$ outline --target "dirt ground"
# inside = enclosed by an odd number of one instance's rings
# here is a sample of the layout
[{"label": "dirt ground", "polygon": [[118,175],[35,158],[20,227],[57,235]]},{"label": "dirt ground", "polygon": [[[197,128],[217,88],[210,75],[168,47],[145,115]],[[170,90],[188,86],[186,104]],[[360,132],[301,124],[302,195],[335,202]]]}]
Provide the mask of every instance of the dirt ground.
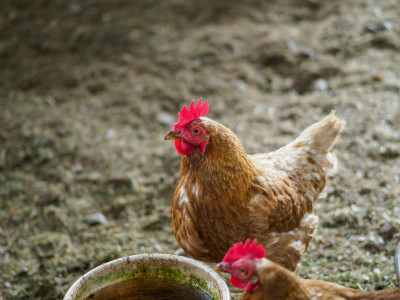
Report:
[{"label": "dirt ground", "polygon": [[[333,110],[347,121],[347,126],[335,149],[339,162],[338,172],[332,179],[326,195],[317,201],[315,211],[320,217],[320,228],[297,273],[303,277],[330,280],[347,286],[369,290],[395,287],[393,260],[395,246],[399,241],[400,211],[400,0],[319,1],[315,0],[222,0],[218,1],[152,0],[77,1],[47,0],[6,0],[0,2],[0,299],[60,299],[75,280],[91,269],[107,261],[132,254],[155,252],[183,254],[173,235],[170,212],[172,194],[179,177],[180,158],[171,142],[164,141],[163,136],[172,127],[183,104],[202,97],[210,103],[209,116],[234,130],[249,153],[271,151],[288,143],[304,128]],[[89,220],[87,215],[102,213],[106,219]]]}]

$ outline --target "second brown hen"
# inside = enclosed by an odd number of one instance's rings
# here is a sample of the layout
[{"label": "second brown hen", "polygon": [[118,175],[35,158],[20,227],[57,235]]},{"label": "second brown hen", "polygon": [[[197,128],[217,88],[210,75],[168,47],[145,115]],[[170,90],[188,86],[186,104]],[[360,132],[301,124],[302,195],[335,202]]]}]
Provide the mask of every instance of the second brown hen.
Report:
[{"label": "second brown hen", "polygon": [[[230,282],[235,286],[239,288],[245,288],[246,290],[242,296],[242,300],[400,300],[400,288],[374,291],[363,291],[350,288],[335,283],[319,280],[301,279],[294,273],[282,267],[265,257],[265,250],[262,245],[258,245],[255,239],[251,244],[249,239],[244,243],[235,243],[229,250],[222,261],[216,267],[217,270],[229,273],[231,276]],[[396,273],[399,280],[400,272],[396,264]],[[400,247],[400,243],[396,255],[399,255]]]}]

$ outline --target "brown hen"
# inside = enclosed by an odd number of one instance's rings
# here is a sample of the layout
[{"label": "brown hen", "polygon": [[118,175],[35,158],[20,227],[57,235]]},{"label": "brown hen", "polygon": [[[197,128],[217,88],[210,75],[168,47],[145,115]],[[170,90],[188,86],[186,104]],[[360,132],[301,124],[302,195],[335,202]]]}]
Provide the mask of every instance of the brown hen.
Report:
[{"label": "brown hen", "polygon": [[[233,245],[229,250],[222,261],[217,265],[216,270],[226,272],[231,274],[231,283],[238,288],[246,288],[246,292],[242,295],[242,300],[396,300],[400,300],[400,288],[386,290],[372,291],[362,291],[353,289],[329,282],[318,280],[306,280],[298,278],[294,273],[265,258],[265,250],[261,245],[257,245],[257,241],[255,239],[252,244],[249,239],[244,243],[238,243]],[[396,264],[396,272],[398,279],[400,278],[398,266]],[[400,243],[397,251],[400,252]]]},{"label": "brown hen", "polygon": [[179,121],[165,137],[166,141],[174,138],[176,149],[182,156],[180,179],[174,193],[172,205],[172,221],[176,238],[181,247],[194,258],[208,262],[219,262],[233,243],[249,238],[257,238],[266,247],[270,259],[291,270],[295,270],[300,259],[313,237],[318,225],[318,217],[313,214],[314,202],[325,187],[328,175],[335,169],[336,157],[330,151],[345,123],[335,116],[334,112],[308,128],[293,142],[271,153],[251,155],[246,153],[237,137],[231,130],[219,123],[203,116],[208,112],[208,103],[201,104],[201,98],[196,107],[192,101],[189,111],[185,106],[179,114]]}]

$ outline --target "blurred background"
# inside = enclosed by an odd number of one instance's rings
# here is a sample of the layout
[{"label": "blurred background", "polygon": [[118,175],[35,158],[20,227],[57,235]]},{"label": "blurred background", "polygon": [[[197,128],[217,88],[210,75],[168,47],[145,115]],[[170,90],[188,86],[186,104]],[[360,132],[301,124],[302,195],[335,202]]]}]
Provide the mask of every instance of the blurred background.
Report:
[{"label": "blurred background", "polygon": [[320,217],[320,227],[297,273],[306,278],[330,280],[352,287],[370,290],[395,287],[393,253],[399,240],[400,214],[400,2],[396,0],[379,1],[367,0],[344,1],[290,0],[221,0],[217,1],[153,0],[76,1],[54,0],[2,0],[0,4],[0,299],[60,299],[76,279],[91,269],[110,260],[139,253],[158,252],[183,254],[173,235],[170,212],[172,194],[179,177],[180,158],[171,142],[164,141],[163,136],[177,120],[177,114],[183,105],[202,96],[210,105],[209,116],[232,129],[239,137],[248,153],[271,151],[288,143],[307,126],[334,110],[348,123],[335,149],[339,162],[338,172],[332,179],[325,198],[318,199],[315,210]]}]

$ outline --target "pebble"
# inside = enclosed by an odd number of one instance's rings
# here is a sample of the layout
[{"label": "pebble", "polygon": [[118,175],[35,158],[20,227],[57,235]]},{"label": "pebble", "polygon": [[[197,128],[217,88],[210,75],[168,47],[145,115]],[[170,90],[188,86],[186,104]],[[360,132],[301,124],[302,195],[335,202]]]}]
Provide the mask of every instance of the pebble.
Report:
[{"label": "pebble", "polygon": [[318,79],[320,80],[317,80],[315,84],[315,88],[319,91],[324,92],[328,90],[328,85],[327,81],[323,79]]},{"label": "pebble", "polygon": [[393,238],[394,233],[397,231],[393,223],[388,221],[386,221],[382,226],[379,231],[379,235],[385,239],[385,240],[389,240]]},{"label": "pebble", "polygon": [[74,14],[72,15],[77,15],[81,14],[82,10],[82,7],[80,5],[76,4],[71,4],[68,9],[69,13]]},{"label": "pebble", "polygon": [[374,74],[372,78],[373,80],[379,82],[377,81],[382,81],[382,76],[379,74],[375,74],[375,76]]},{"label": "pebble", "polygon": [[372,33],[376,33],[380,31],[389,30],[393,29],[393,25],[391,22],[387,21],[381,21],[383,22],[373,23],[369,23],[365,25],[365,30],[368,32]]},{"label": "pebble", "polygon": [[96,213],[85,216],[84,218],[85,224],[86,222],[89,226],[100,225],[104,225],[104,226],[108,225],[108,222],[105,216],[101,213]]},{"label": "pebble", "polygon": [[123,63],[128,64],[133,62],[134,61],[134,57],[130,54],[129,53],[125,53],[121,55],[121,59]]},{"label": "pebble", "polygon": [[109,139],[113,138],[114,137],[116,133],[114,129],[110,128],[108,130],[107,128],[106,134],[106,138]]},{"label": "pebble", "polygon": [[43,196],[38,200],[37,205],[40,206],[47,206],[51,204],[55,204],[55,203],[59,202],[60,198],[60,195],[58,194],[49,194],[44,196]]},{"label": "pebble", "polygon": [[375,274],[380,275],[381,273],[380,269],[378,268],[374,268],[373,271]]},{"label": "pebble", "polygon": [[24,267],[16,272],[16,276],[20,276],[28,274],[29,270],[29,268],[25,267]]}]

